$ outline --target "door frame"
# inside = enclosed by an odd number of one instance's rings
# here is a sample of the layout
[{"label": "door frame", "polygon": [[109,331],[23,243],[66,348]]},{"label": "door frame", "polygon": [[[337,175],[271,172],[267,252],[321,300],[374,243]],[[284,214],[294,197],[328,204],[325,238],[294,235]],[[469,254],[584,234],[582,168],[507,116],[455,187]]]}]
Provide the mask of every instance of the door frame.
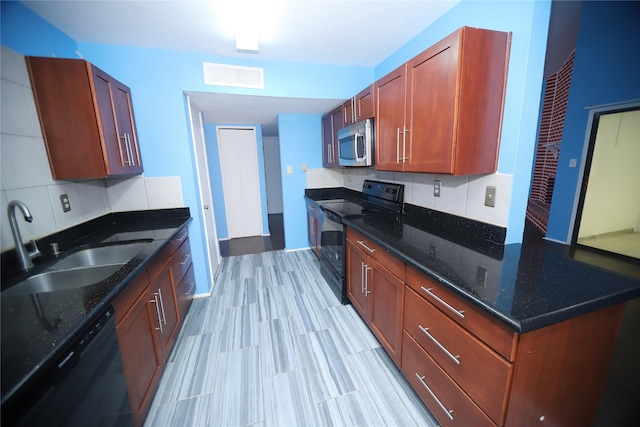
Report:
[{"label": "door frame", "polygon": [[[206,153],[206,142],[204,132],[204,120],[203,113],[196,107],[192,104],[189,95],[186,95],[193,148],[193,165],[196,170],[198,199],[202,215],[202,224],[204,232],[204,241],[205,255],[208,265],[209,293],[210,295],[215,285],[214,282],[221,264],[221,258],[218,243],[218,236],[215,221],[212,193],[208,163]],[[204,211],[208,205],[210,208],[210,218],[208,221]],[[204,195],[203,188],[208,188],[209,200],[204,200]],[[192,112],[198,113],[198,122],[197,124]],[[215,242],[216,247],[211,247],[210,242]],[[204,167],[205,168],[199,168],[199,160]]]},{"label": "door frame", "polygon": [[582,214],[586,192],[586,185],[588,180],[595,144],[595,140],[600,115],[626,111],[640,108],[640,100],[632,100],[623,102],[604,104],[591,107],[586,107],[589,111],[583,145],[582,154],[575,193],[574,200],[566,242],[568,244],[576,244],[577,242],[580,220]]}]

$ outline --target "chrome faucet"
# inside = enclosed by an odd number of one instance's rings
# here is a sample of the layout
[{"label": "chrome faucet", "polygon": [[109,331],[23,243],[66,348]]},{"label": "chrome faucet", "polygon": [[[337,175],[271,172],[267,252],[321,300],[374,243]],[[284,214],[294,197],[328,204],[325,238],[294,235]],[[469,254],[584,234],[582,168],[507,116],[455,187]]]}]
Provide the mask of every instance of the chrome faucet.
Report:
[{"label": "chrome faucet", "polygon": [[15,244],[16,252],[20,266],[23,271],[27,271],[34,266],[32,259],[40,255],[41,254],[34,241],[32,241],[34,250],[28,251],[23,243],[15,215],[15,208],[18,207],[23,212],[24,218],[27,222],[32,222],[33,218],[27,206],[21,201],[14,200],[8,203],[8,213],[11,229]]}]

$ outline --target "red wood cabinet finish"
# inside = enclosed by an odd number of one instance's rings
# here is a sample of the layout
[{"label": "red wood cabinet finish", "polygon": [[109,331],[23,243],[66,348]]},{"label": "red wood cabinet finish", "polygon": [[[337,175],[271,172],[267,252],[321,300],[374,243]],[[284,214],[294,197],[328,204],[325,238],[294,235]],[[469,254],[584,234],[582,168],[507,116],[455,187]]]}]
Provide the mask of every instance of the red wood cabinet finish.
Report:
[{"label": "red wood cabinet finish", "polygon": [[306,201],[307,213],[308,240],[310,247],[317,258],[320,259],[321,242],[320,238],[321,234],[320,226],[322,222],[322,213],[319,206],[309,201]]},{"label": "red wood cabinet finish", "polygon": [[397,366],[401,366],[402,334],[402,310],[404,294],[404,263],[400,262],[377,245],[365,239],[351,229],[347,229],[346,255],[347,261],[347,296],[368,325]]},{"label": "red wood cabinet finish", "polygon": [[129,88],[103,71],[86,61],[77,59],[26,57],[27,64],[53,177],[59,179],[103,178],[107,177],[139,174],[143,171]]},{"label": "red wood cabinet finish", "polygon": [[342,106],[338,106],[322,118],[323,163],[323,167],[334,168],[340,167],[339,162],[338,140],[337,131],[343,127],[342,110]]},{"label": "red wood cabinet finish", "polygon": [[375,83],[376,105],[376,169],[464,175],[496,172],[510,41],[510,35],[506,33],[467,27],[463,27],[426,50]]},{"label": "red wood cabinet finish", "polygon": [[344,102],[342,106],[343,118],[343,127],[369,118],[373,118],[375,114],[375,106],[373,85],[370,85],[361,91],[356,95],[347,101]]},{"label": "red wood cabinet finish", "polygon": [[190,253],[188,231],[184,230],[149,264],[146,270],[140,273],[132,283],[117,296],[113,303],[115,311],[116,328],[135,425],[142,426],[156,390],[162,373],[190,305],[195,288],[195,282]]}]

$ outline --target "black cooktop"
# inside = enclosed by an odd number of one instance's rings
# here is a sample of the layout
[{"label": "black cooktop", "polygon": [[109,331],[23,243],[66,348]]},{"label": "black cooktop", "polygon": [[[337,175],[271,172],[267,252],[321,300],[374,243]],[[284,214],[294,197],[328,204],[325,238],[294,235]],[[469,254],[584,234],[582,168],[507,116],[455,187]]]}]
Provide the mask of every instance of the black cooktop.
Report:
[{"label": "black cooktop", "polygon": [[318,201],[321,208],[329,211],[342,218],[351,217],[356,217],[371,214],[401,212],[403,201],[404,185],[377,181],[365,180],[363,184],[362,198],[338,199],[331,199]]}]

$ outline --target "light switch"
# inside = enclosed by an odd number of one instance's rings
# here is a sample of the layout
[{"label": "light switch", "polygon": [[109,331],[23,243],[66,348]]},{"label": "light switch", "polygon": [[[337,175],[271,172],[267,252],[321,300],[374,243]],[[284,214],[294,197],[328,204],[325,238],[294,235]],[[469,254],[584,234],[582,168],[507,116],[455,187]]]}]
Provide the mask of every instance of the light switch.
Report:
[{"label": "light switch", "polygon": [[302,166],[302,172],[307,172],[308,168],[308,167],[306,163],[303,163]]},{"label": "light switch", "polygon": [[288,165],[287,168],[287,174],[293,174],[293,167],[290,165]]},{"label": "light switch", "polygon": [[486,187],[485,198],[485,206],[491,207],[495,207],[496,187],[494,186],[488,186]]}]

